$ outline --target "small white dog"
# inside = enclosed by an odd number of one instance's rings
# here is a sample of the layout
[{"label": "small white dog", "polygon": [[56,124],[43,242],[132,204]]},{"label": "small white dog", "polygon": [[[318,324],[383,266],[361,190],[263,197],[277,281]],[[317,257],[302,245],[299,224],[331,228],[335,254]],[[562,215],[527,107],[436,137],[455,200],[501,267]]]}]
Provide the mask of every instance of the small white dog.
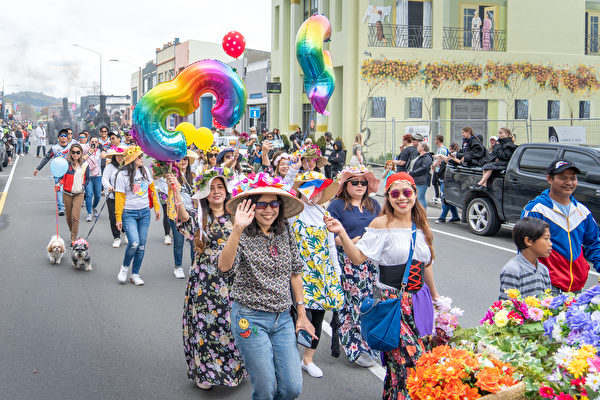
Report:
[{"label": "small white dog", "polygon": [[77,269],[82,268],[86,271],[92,271],[91,259],[89,253],[89,246],[87,241],[82,238],[78,238],[73,244],[72,253],[72,264],[73,268]]},{"label": "small white dog", "polygon": [[47,247],[47,253],[49,260],[51,264],[60,264],[63,256],[66,250],[64,240],[59,236],[53,235],[50,240]]}]

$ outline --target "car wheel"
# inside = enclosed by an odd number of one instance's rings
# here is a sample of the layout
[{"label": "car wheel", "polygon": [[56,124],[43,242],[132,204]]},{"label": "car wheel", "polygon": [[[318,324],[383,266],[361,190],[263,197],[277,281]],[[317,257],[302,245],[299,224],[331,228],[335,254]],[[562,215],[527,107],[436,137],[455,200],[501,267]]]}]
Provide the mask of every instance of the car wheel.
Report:
[{"label": "car wheel", "polygon": [[496,234],[500,228],[500,221],[494,206],[490,200],[486,198],[476,198],[471,201],[467,207],[467,222],[472,232],[478,235],[489,236]]},{"label": "car wheel", "polygon": [[5,156],[4,160],[2,164],[3,167],[7,167],[8,165],[8,156]]}]

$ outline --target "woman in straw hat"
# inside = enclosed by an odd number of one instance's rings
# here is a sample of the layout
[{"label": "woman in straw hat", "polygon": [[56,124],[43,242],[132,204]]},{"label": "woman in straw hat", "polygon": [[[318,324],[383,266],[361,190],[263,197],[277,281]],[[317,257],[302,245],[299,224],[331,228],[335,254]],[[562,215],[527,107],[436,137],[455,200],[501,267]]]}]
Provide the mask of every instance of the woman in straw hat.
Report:
[{"label": "woman in straw hat", "polygon": [[[342,287],[344,291],[344,305],[339,312],[340,322],[332,318],[332,329],[339,325],[339,330],[340,340],[348,360],[364,367],[371,367],[374,363],[374,358],[378,358],[378,352],[371,350],[361,334],[359,306],[363,298],[372,295],[374,282],[376,274],[376,268],[369,260],[355,265],[346,256],[342,248],[340,238],[336,237],[342,270]],[[336,199],[329,205],[328,210],[332,217],[340,221],[352,239],[356,243],[364,233],[366,228],[379,214],[381,209],[378,202],[371,198],[369,194],[377,192],[379,185],[379,181],[371,171],[364,166],[346,166],[338,176],[339,186]],[[336,347],[338,341],[333,339],[332,355],[337,356],[339,352]]]},{"label": "woman in straw hat", "polygon": [[[188,211],[194,208],[192,200],[192,185],[194,181],[194,174],[190,165],[199,157],[195,152],[188,150],[186,156],[179,161],[175,163],[175,169],[176,179],[180,188],[179,192],[184,206]],[[169,218],[170,231],[172,231],[173,239],[174,275],[178,279],[185,279],[185,273],[182,266],[184,245],[186,240],[182,234],[177,230],[175,221]],[[192,241],[188,241],[190,246],[190,255],[191,263],[194,263],[194,246]]]},{"label": "woman in straw hat", "polygon": [[316,145],[311,144],[302,146],[299,150],[294,153],[295,156],[299,156],[301,158],[302,166],[301,172],[307,172],[314,171],[321,172],[321,168],[322,168],[328,163],[327,158],[322,156],[320,148]]},{"label": "woman in straw hat", "polygon": [[229,213],[235,213],[233,230],[219,256],[218,267],[223,273],[234,269],[235,275],[231,294],[233,301],[231,315],[231,327],[235,342],[242,355],[253,386],[252,399],[293,399],[299,397],[302,387],[302,373],[290,307],[295,303],[297,307],[298,317],[295,330],[316,339],[314,328],[307,318],[305,310],[302,277],[303,266],[293,232],[286,220],[298,214],[303,210],[303,203],[285,188],[280,179],[261,174],[251,174],[233,189],[234,197],[226,204]]},{"label": "woman in straw hat", "polygon": [[[408,398],[406,383],[409,367],[414,366],[419,357],[430,348],[430,339],[433,332],[433,299],[438,297],[433,275],[432,264],[434,258],[433,245],[433,235],[429,227],[425,210],[417,200],[415,180],[406,172],[392,174],[386,181],[385,201],[382,215],[371,222],[365,233],[355,244],[340,222],[330,217],[326,218],[327,228],[340,236],[346,254],[355,265],[370,260],[379,265],[379,275],[377,285],[381,300],[396,298],[401,299],[402,309],[399,347],[390,351],[386,351],[383,358],[386,369],[384,384],[383,399],[403,399]],[[408,266],[410,275],[405,284],[403,278],[411,252],[413,258]]]},{"label": "woman in straw hat", "polygon": [[[326,311],[339,309],[343,304],[343,293],[340,283],[341,272],[333,234],[327,231],[323,218],[325,211],[321,206],[334,196],[338,188],[338,182],[326,178],[323,174],[315,172],[310,172],[299,175],[294,183],[294,187],[304,204],[304,209],[298,216],[292,219],[292,227],[303,265],[303,276],[304,298],[307,309],[306,313],[315,329],[315,335],[320,338],[323,319]],[[320,339],[313,339],[310,348],[305,348],[301,366],[310,376],[318,378],[323,376],[322,371],[312,360]]]},{"label": "woman in straw hat", "polygon": [[183,339],[185,356],[188,367],[188,379],[193,380],[200,389],[208,390],[214,385],[237,386],[246,375],[241,356],[235,345],[229,322],[231,305],[230,293],[233,276],[221,274],[217,267],[218,258],[233,227],[231,215],[224,206],[229,199],[231,190],[228,179],[233,176],[230,170],[216,167],[204,171],[195,178],[194,185],[197,191],[192,198],[200,202],[197,210],[189,209],[181,195],[181,186],[173,175],[168,176],[168,185],[174,185],[178,216],[177,230],[189,240],[193,240],[195,249],[195,261],[188,276],[183,315]]},{"label": "woman in straw hat", "polygon": [[149,169],[144,166],[143,153],[139,146],[131,146],[126,149],[124,160],[124,165],[117,174],[115,188],[115,204],[116,226],[120,231],[124,226],[128,241],[123,262],[117,277],[119,283],[124,283],[127,279],[129,268],[133,261],[132,273],[130,281],[137,286],[145,284],[139,273],[144,256],[146,240],[150,221],[150,203],[154,209],[156,221],[160,220],[160,207]]},{"label": "woman in straw hat", "polygon": [[108,161],[104,169],[102,177],[102,184],[106,194],[106,202],[108,210],[109,221],[113,238],[113,242],[112,247],[116,248],[120,247],[121,241],[121,236],[122,230],[119,230],[116,225],[115,208],[115,198],[114,193],[117,173],[121,167],[125,155],[126,147],[121,145],[117,147],[114,146],[109,148],[106,152],[105,156]]}]

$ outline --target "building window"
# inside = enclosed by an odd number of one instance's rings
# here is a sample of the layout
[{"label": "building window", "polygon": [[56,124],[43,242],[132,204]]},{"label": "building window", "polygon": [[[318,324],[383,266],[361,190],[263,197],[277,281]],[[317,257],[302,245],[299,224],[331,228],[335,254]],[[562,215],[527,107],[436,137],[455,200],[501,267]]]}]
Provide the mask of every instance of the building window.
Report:
[{"label": "building window", "polygon": [[336,0],[335,5],[334,4],[335,8],[334,11],[335,15],[334,19],[335,31],[339,31],[338,32],[342,30],[342,17],[343,19],[342,12],[342,0]]},{"label": "building window", "polygon": [[528,100],[515,100],[515,119],[527,119],[528,115]]},{"label": "building window", "polygon": [[580,101],[579,104],[579,118],[582,119],[589,119],[590,117],[590,101]]},{"label": "building window", "polygon": [[[409,118],[422,118],[422,98],[409,98]],[[384,97],[384,101],[385,103],[385,99]],[[384,113],[385,115],[385,111],[384,109]]]},{"label": "building window", "polygon": [[158,76],[158,83],[161,83],[163,80],[163,73],[159,73]]},{"label": "building window", "polygon": [[370,98],[371,108],[370,106],[371,112],[371,117],[374,118],[385,118],[386,116],[386,97],[372,97]]},{"label": "building window", "polygon": [[547,118],[550,119],[559,119],[560,117],[560,100],[549,100],[548,103]]},{"label": "building window", "polygon": [[274,10],[274,40],[274,49],[279,49],[280,22],[280,16],[279,12],[280,8],[279,6],[276,6]]},{"label": "building window", "polygon": [[319,0],[304,0],[304,20],[308,19],[311,16],[318,13],[318,8]]}]

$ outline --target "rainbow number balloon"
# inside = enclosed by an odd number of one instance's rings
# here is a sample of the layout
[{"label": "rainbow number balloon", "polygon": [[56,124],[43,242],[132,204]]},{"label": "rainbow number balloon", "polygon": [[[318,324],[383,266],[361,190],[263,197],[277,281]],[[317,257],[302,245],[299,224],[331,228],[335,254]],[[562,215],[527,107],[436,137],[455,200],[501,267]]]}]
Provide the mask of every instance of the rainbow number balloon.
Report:
[{"label": "rainbow number balloon", "polygon": [[329,40],[331,32],[331,28],[329,20],[323,15],[313,15],[302,24],[296,36],[296,57],[304,73],[304,83],[307,96],[316,111],[324,115],[330,115],[325,109],[335,87],[335,80],[331,57],[329,51],[323,49],[323,43]]},{"label": "rainbow number balloon", "polygon": [[216,121],[227,127],[235,125],[244,113],[247,100],[247,91],[243,82],[232,68],[216,60],[202,60],[188,66],[176,76],[173,80],[159,84],[146,93],[137,104],[132,115],[134,135],[142,150],[149,156],[162,161],[177,161],[183,158],[187,153],[186,139],[181,131],[168,131],[165,127],[165,120],[169,115],[174,113],[184,116],[189,114],[198,108],[200,95],[209,92],[216,96],[217,101],[212,110],[212,115]]}]

